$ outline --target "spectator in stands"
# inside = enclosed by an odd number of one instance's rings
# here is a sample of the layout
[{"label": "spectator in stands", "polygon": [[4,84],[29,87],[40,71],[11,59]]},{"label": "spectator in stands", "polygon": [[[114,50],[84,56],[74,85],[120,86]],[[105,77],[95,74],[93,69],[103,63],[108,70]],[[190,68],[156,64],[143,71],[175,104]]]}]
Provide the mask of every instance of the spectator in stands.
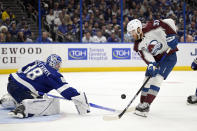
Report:
[{"label": "spectator in stands", "polygon": [[99,29],[97,32],[97,35],[93,37],[93,42],[104,43],[102,42],[107,42],[106,37],[102,35],[102,33]]},{"label": "spectator in stands", "polygon": [[23,16],[19,23],[17,25],[17,29],[19,29],[19,30],[23,28],[27,23],[26,18]]},{"label": "spectator in stands", "polygon": [[107,41],[108,42],[120,42],[120,38],[117,36],[116,36],[115,32],[112,32],[110,36]]},{"label": "spectator in stands", "polygon": [[19,31],[18,34],[16,42],[33,42],[33,40],[29,38],[26,37],[22,31]]},{"label": "spectator in stands", "polygon": [[21,31],[19,31],[18,34],[17,38],[17,42],[25,42],[26,39],[23,32]]},{"label": "spectator in stands", "polygon": [[[185,37],[186,41],[187,42],[194,42],[194,40],[192,36],[188,34],[186,34],[186,39]],[[184,36],[182,36],[180,40],[180,42],[184,42]]]},{"label": "spectator in stands", "polygon": [[0,2],[0,17],[4,10],[3,5],[3,4],[4,3]]},{"label": "spectator in stands", "polygon": [[16,27],[16,22],[13,21],[11,24],[10,28],[8,29],[9,31],[12,36],[17,37],[18,31],[19,31]]},{"label": "spectator in stands", "polygon": [[6,26],[2,25],[0,28],[0,32],[6,34],[8,32],[8,28]]},{"label": "spectator in stands", "polygon": [[52,40],[49,36],[48,32],[44,31],[46,32],[42,32],[42,37],[38,37],[36,41],[36,42],[47,43],[51,43],[52,41]]},{"label": "spectator in stands", "polygon": [[59,17],[55,18],[54,23],[54,32],[56,32],[57,31],[59,26],[62,25],[62,19],[60,14],[59,13]]},{"label": "spectator in stands", "polygon": [[16,27],[16,22],[12,22],[11,25],[11,27],[9,29],[10,34],[14,37],[17,38],[17,35],[19,31]]},{"label": "spectator in stands", "polygon": [[2,43],[6,42],[6,38],[4,33],[0,33],[0,43]]},{"label": "spectator in stands", "polygon": [[46,17],[46,20],[48,25],[52,25],[52,22],[54,22],[55,18],[54,14],[53,9],[50,9],[49,13]]},{"label": "spectator in stands", "polygon": [[60,0],[59,5],[59,9],[61,9],[61,10],[66,7],[66,3],[65,0]]},{"label": "spectator in stands", "polygon": [[59,13],[62,11],[59,9],[59,3],[57,2],[55,2],[54,7],[54,14],[55,18],[59,17]]},{"label": "spectator in stands", "polygon": [[6,37],[6,42],[16,42],[16,37],[13,37],[10,32],[7,32]]},{"label": "spectator in stands", "polygon": [[42,18],[46,16],[48,13],[48,4],[44,3],[43,3],[41,7],[41,14]]},{"label": "spectator in stands", "polygon": [[6,19],[3,23],[3,25],[7,27],[8,28],[10,28],[11,24],[10,20],[11,19],[7,18]]},{"label": "spectator in stands", "polygon": [[66,24],[64,20],[62,20],[62,24],[59,26],[58,27],[57,33],[58,37],[58,41],[63,41],[64,37],[65,37],[67,32],[68,32],[67,29],[67,28]]},{"label": "spectator in stands", "polygon": [[74,27],[70,24],[68,24],[67,27],[67,32],[64,39],[66,39],[63,41],[68,42],[77,42],[76,35],[76,30],[72,28]]},{"label": "spectator in stands", "polygon": [[67,14],[65,14],[64,18],[63,18],[65,22],[66,25],[72,25],[73,23],[70,16]]},{"label": "spectator in stands", "polygon": [[26,23],[23,28],[21,30],[26,38],[31,38],[32,37],[32,33],[28,25]]},{"label": "spectator in stands", "polygon": [[90,32],[87,31],[82,39],[82,43],[83,42],[89,43],[94,42],[93,39],[93,37],[92,37]]},{"label": "spectator in stands", "polygon": [[10,7],[8,7],[4,10],[6,11],[3,11],[2,15],[2,19],[4,22],[7,18],[11,19],[14,19],[15,17],[15,16],[12,12],[11,14]]}]

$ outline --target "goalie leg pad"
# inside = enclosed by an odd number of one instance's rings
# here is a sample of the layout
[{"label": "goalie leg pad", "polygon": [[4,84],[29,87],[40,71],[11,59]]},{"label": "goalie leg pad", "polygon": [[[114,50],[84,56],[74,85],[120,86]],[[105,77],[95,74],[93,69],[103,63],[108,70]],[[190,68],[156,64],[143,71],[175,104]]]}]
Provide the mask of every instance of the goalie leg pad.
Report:
[{"label": "goalie leg pad", "polygon": [[80,95],[73,97],[72,96],[72,101],[73,101],[79,114],[79,115],[83,115],[90,112],[90,109],[89,104],[87,100],[87,98],[84,92],[82,93],[80,93]]},{"label": "goalie leg pad", "polygon": [[22,101],[22,105],[24,105],[25,109],[24,114],[25,112],[25,117],[28,117],[29,114],[33,114],[35,116],[45,116],[59,114],[60,112],[60,106],[59,99],[53,98],[48,98],[46,99],[27,99]]},{"label": "goalie leg pad", "polygon": [[0,100],[0,105],[5,108],[7,109],[16,108],[17,102],[13,99],[11,95],[7,94],[5,94],[5,96],[4,94]]}]

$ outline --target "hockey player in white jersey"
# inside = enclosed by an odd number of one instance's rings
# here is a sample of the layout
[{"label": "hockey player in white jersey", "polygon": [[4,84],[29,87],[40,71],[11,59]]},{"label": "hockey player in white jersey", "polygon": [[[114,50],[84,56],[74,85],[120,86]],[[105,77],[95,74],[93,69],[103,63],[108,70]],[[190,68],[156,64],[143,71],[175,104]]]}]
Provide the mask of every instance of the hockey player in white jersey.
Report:
[{"label": "hockey player in white jersey", "polygon": [[[188,104],[196,104],[197,102],[197,88],[195,94],[196,95],[192,95],[188,96],[187,100]],[[193,70],[197,70],[197,58],[195,58],[191,65],[191,67]]]},{"label": "hockey player in white jersey", "polygon": [[23,67],[17,72],[9,75],[7,88],[8,94],[3,96],[0,100],[0,105],[6,108],[15,108],[8,114],[15,117],[24,118],[34,116],[40,116],[58,114],[60,111],[59,99],[55,98],[49,98],[44,95],[54,89],[64,97],[65,99],[73,101],[76,107],[79,114],[82,115],[90,112],[89,105],[85,93],[80,93],[74,88],[70,87],[68,83],[66,82],[64,78],[59,72],[62,60],[61,57],[55,54],[51,54],[47,59],[46,62],[40,61],[35,61]]},{"label": "hockey player in white jersey", "polygon": [[[177,61],[176,51],[178,51],[177,47],[178,41],[176,37],[176,27],[174,22],[172,19],[156,20],[148,22],[143,28],[141,22],[141,21],[137,19],[135,19],[130,21],[127,25],[127,33],[132,36],[135,40],[134,46],[134,50],[138,53],[148,66],[145,74],[145,78],[144,82],[149,76],[151,76],[150,80],[148,82],[143,88],[141,92],[140,102],[136,107],[135,115],[136,114],[142,116],[146,116],[149,111],[151,105],[158,93],[160,89],[162,83],[167,77],[172,70],[175,65]],[[163,61],[159,64],[159,68],[156,68],[156,66],[161,59],[162,57],[169,48],[171,48],[170,52],[168,54]]]}]

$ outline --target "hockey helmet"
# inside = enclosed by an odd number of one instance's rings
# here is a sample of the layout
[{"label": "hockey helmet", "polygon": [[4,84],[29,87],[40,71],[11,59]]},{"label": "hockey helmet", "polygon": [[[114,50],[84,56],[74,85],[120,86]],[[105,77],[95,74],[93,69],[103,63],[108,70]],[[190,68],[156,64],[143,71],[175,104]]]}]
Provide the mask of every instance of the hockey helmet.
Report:
[{"label": "hockey helmet", "polygon": [[134,30],[138,35],[138,33],[137,29],[139,28],[142,29],[142,25],[141,21],[137,19],[134,19],[130,21],[127,25],[127,32],[130,36],[130,32]]},{"label": "hockey helmet", "polygon": [[59,66],[56,66],[62,62],[62,61],[61,57],[55,54],[51,54],[47,59],[46,63],[53,68],[57,70],[59,70]]}]

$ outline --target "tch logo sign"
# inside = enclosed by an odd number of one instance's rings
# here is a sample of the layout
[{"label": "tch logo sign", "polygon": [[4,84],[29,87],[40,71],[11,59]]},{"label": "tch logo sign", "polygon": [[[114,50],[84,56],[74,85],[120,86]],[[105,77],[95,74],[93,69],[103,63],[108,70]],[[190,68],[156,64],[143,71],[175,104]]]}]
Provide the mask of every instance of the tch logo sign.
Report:
[{"label": "tch logo sign", "polygon": [[116,60],[131,59],[131,49],[129,48],[112,48],[112,59]]},{"label": "tch logo sign", "polygon": [[68,60],[87,60],[87,48],[68,48]]}]

